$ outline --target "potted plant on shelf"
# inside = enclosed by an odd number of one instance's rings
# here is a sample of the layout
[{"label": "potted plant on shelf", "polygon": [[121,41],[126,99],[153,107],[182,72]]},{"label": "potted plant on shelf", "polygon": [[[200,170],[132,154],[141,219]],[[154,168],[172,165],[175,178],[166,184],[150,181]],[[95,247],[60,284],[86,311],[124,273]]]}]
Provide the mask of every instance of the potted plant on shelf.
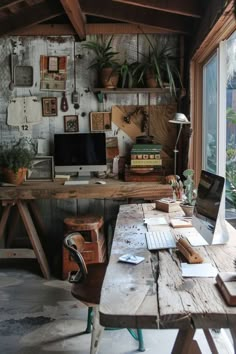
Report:
[{"label": "potted plant on shelf", "polygon": [[186,178],[184,182],[183,181],[184,189],[184,194],[182,203],[180,203],[180,205],[186,216],[192,216],[194,207],[196,200],[197,194],[197,190],[195,187],[193,179],[194,172],[192,169],[188,169],[183,172],[183,176]]},{"label": "potted plant on shelf", "polygon": [[148,41],[149,45],[149,52],[147,56],[142,53],[143,59],[136,68],[135,71],[139,72],[139,77],[138,82],[142,82],[145,86],[153,88],[158,87],[162,88],[169,87],[170,93],[176,96],[176,83],[182,88],[183,87],[182,82],[179,71],[177,65],[177,59],[174,54],[175,49],[168,45],[168,43],[158,42],[154,44],[151,41],[148,36],[145,35]]},{"label": "potted plant on shelf", "polygon": [[32,165],[33,160],[36,154],[37,148],[35,144],[32,139],[22,138],[18,141],[13,144],[9,144],[5,143],[0,146],[0,164],[3,178],[4,182],[12,183],[17,185],[22,183],[25,179],[27,171]]},{"label": "potted plant on shelf", "polygon": [[92,51],[95,53],[95,58],[90,62],[89,68],[97,70],[99,77],[101,85],[106,88],[116,88],[118,83],[119,77],[119,64],[116,58],[118,52],[113,51],[111,44],[113,36],[111,36],[106,42],[99,37],[97,41],[89,41],[83,44],[83,47]]}]

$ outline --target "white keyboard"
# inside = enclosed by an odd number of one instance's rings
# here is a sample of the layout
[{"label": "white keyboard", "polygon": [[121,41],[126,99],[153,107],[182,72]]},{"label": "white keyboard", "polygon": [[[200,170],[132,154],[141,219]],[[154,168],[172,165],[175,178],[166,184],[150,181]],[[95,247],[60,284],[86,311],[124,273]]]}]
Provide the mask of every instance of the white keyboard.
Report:
[{"label": "white keyboard", "polygon": [[68,180],[70,181],[66,181],[65,180],[64,185],[82,185],[89,184],[89,181],[85,180],[78,181]]},{"label": "white keyboard", "polygon": [[154,250],[165,249],[174,248],[176,247],[176,243],[175,239],[170,230],[166,229],[164,230],[152,231],[146,232],[146,234],[147,248],[150,250]]}]

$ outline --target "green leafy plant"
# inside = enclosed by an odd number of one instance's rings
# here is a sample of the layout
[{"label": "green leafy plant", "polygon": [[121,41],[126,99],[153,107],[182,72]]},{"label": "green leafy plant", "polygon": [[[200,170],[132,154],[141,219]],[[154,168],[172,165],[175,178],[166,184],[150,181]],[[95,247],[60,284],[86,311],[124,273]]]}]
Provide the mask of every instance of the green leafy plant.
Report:
[{"label": "green leafy plant", "polygon": [[145,86],[145,77],[148,75],[152,75],[156,81],[157,85],[162,88],[166,86],[169,87],[170,93],[176,96],[176,83],[178,83],[181,88],[183,87],[182,82],[179,71],[177,67],[177,58],[173,55],[175,48],[173,48],[166,43],[161,42],[153,43],[147,35],[145,36],[149,44],[149,51],[148,55],[144,55],[143,53],[139,53],[143,56],[143,60],[137,65],[135,71],[139,72],[139,77],[138,82],[142,82]]},{"label": "green leafy plant", "polygon": [[32,162],[36,154],[37,150],[36,143],[31,139],[26,138],[22,138],[17,142],[12,143],[14,144],[10,144],[5,143],[0,145],[0,166],[5,167],[11,170],[15,173],[21,168],[29,168],[32,166]]},{"label": "green leafy plant", "polygon": [[197,190],[195,187],[193,179],[194,173],[195,172],[191,169],[188,169],[183,172],[183,176],[186,178],[184,182],[183,183],[184,187],[184,191],[185,199],[183,200],[183,204],[193,206],[195,205],[197,194]]},{"label": "green leafy plant", "polygon": [[127,88],[137,87],[138,85],[138,73],[136,69],[139,65],[139,63],[137,62],[128,63],[126,59],[122,64],[121,63],[119,69],[120,81],[120,85],[122,88],[129,87]]},{"label": "green leafy plant", "polygon": [[87,49],[95,53],[95,57],[91,62],[88,68],[96,69],[97,70],[101,70],[104,68],[113,68],[113,70],[116,70],[119,66],[119,64],[116,58],[117,54],[120,54],[117,52],[113,51],[112,45],[111,45],[113,37],[112,35],[107,41],[105,41],[99,37],[98,37],[97,41],[91,41],[85,42],[82,46]]}]

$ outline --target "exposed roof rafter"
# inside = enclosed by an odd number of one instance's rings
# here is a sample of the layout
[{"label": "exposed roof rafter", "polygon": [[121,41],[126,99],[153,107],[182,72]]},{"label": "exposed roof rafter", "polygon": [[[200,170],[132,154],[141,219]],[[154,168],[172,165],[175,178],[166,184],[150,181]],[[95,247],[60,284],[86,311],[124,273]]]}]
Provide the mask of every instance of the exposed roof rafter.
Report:
[{"label": "exposed roof rafter", "polygon": [[56,2],[53,0],[48,0],[47,2],[39,3],[35,5],[21,10],[16,14],[8,16],[8,18],[2,21],[1,20],[0,35],[8,34],[18,29],[26,28],[50,19],[60,15],[64,12],[62,7],[60,3]]},{"label": "exposed roof rafter", "polygon": [[78,1],[76,0],[60,0],[61,3],[69,19],[80,39],[84,39],[86,37],[85,28],[85,19],[84,15],[83,15]]},{"label": "exposed roof rafter", "polygon": [[123,22],[157,27],[160,29],[185,34],[189,34],[189,28],[191,25],[189,18],[182,16],[174,14],[155,11],[151,9],[147,8],[143,8],[137,7],[135,12],[132,5],[127,5],[111,1],[112,0],[104,0],[101,2],[97,2],[97,0],[79,0],[82,11],[87,14],[105,18],[109,18],[115,20]]},{"label": "exposed roof rafter", "polygon": [[201,10],[199,4],[200,3],[193,0],[182,1],[170,0],[158,0],[160,1],[152,0],[113,0],[111,1],[127,4],[133,5],[141,7],[148,8],[161,11],[187,16],[199,18],[201,17]]}]

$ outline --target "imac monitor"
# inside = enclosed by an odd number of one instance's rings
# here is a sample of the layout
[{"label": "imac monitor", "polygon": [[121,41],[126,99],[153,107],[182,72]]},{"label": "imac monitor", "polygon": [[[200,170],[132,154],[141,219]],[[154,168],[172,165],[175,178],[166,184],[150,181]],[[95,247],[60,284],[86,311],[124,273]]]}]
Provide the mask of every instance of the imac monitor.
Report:
[{"label": "imac monitor", "polygon": [[54,155],[55,173],[78,173],[79,176],[90,176],[91,172],[104,172],[107,170],[106,161],[106,138],[105,133],[69,133],[65,134],[54,134]]},{"label": "imac monitor", "polygon": [[225,181],[223,177],[215,175],[209,172],[202,170],[198,187],[198,193],[192,219],[192,224],[197,230],[209,245],[212,244],[222,244],[228,242],[228,232],[227,232],[224,214],[223,203],[222,205],[223,199],[224,193],[223,193]]}]

